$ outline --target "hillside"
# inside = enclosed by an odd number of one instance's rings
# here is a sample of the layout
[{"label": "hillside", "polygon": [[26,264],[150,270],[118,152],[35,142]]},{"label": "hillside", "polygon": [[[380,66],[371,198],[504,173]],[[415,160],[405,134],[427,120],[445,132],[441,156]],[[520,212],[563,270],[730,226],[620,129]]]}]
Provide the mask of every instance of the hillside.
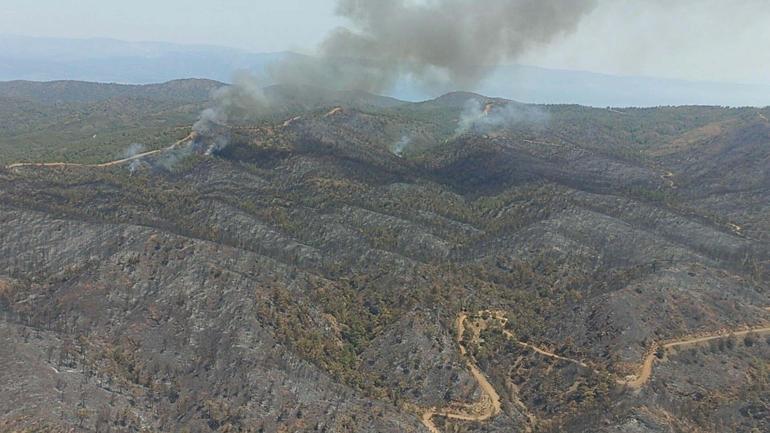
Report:
[{"label": "hillside", "polygon": [[211,91],[221,87],[221,83],[204,80],[179,80],[163,84],[138,86],[76,82],[0,82],[0,126],[3,132],[0,142],[0,163],[37,161],[93,162],[120,157],[135,143],[149,149],[159,148],[187,135],[189,127],[208,102]]},{"label": "hillside", "polygon": [[[198,119],[201,111],[209,105],[212,92],[226,85],[208,80],[176,80],[161,84],[141,85],[123,85],[66,81],[48,82],[0,82],[0,125],[4,133],[0,140],[0,165],[21,162],[54,162],[95,163],[124,157],[128,149],[139,147],[145,150],[160,149],[188,135],[190,126]],[[302,112],[344,103],[359,109],[393,107],[402,103],[398,100],[359,92],[337,92],[308,87],[295,89],[272,85],[265,92],[272,102],[272,114],[259,122],[283,120]]]},{"label": "hillside", "polygon": [[221,87],[222,83],[209,80],[176,80],[161,84],[139,85],[129,85],[67,81],[40,82],[28,81],[20,81],[0,82],[0,96],[42,104],[91,103],[102,102],[116,98],[139,98],[163,102],[191,103],[207,101],[212,90]]},{"label": "hillside", "polygon": [[[363,94],[331,93],[269,89],[275,109],[270,115],[192,136],[182,121],[200,104],[162,98],[133,99],[136,109],[94,110],[79,127],[136,122],[136,136],[156,134],[139,114],[160,120],[177,112],[176,131],[155,141],[160,152],[125,163],[97,167],[86,165],[0,167],[0,359],[5,367],[0,375],[0,431],[441,432],[752,432],[770,430],[770,243],[769,110],[696,107],[612,110],[560,105],[535,106],[460,92],[416,104]],[[45,140],[23,159],[15,148],[0,146],[0,162],[63,162],[57,142],[68,139],[67,121],[54,120]],[[71,115],[71,107],[28,98],[14,110],[0,112],[0,122],[42,111],[55,120]],[[78,163],[107,162],[118,145],[98,141],[97,149],[82,148]],[[226,134],[228,147],[211,147]]]}]

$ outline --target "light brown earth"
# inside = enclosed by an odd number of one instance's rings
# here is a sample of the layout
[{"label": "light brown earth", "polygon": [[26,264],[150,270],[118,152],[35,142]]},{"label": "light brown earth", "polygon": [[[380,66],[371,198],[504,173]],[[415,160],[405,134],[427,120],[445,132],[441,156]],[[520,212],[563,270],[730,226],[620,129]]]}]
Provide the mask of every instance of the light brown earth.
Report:
[{"label": "light brown earth", "polygon": [[[487,310],[477,313],[470,322],[467,313],[460,313],[455,321],[456,340],[460,356],[466,361],[466,365],[471,374],[478,383],[482,396],[480,400],[474,403],[453,403],[443,408],[420,409],[422,422],[431,433],[442,433],[433,421],[436,416],[454,420],[479,422],[489,420],[500,414],[502,409],[500,396],[483,372],[479,368],[463,343],[466,330],[466,321],[474,333],[470,341],[480,342],[480,333],[489,326],[490,319],[496,321],[503,327],[503,334],[521,346],[529,349],[543,356],[575,364],[585,368],[590,368],[586,362],[562,356],[531,344],[517,340],[515,335],[504,328],[508,321],[504,312]],[[686,336],[675,340],[654,344],[646,354],[637,373],[622,379],[615,379],[618,384],[634,390],[643,388],[652,378],[654,364],[662,348],[664,353],[669,350],[692,345],[696,345],[727,338],[741,337],[749,334],[770,335],[770,325],[729,331],[721,331],[711,334],[702,334]],[[520,400],[516,404],[522,408],[531,423],[525,430],[531,432],[536,419]],[[765,310],[770,311],[770,306]]]},{"label": "light brown earth", "polygon": [[676,184],[673,179],[675,175],[673,172],[668,171],[660,177],[667,183],[668,187],[672,189],[676,189],[677,188]]},{"label": "light brown earth", "polygon": [[424,425],[433,433],[441,433],[433,422],[433,418],[437,416],[464,421],[485,421],[498,415],[501,411],[501,398],[490,382],[477,366],[472,358],[468,353],[462,342],[465,330],[465,323],[468,317],[464,312],[458,316],[455,322],[456,334],[456,339],[461,357],[465,359],[467,368],[478,383],[483,396],[478,402],[470,404],[459,404],[455,403],[445,408],[432,408],[425,410],[421,418]]},{"label": "light brown earth", "polygon": [[328,117],[335,116],[335,115],[343,113],[344,111],[342,107],[336,107],[326,113],[324,117]]},{"label": "light brown earth", "polygon": [[722,339],[736,337],[741,337],[750,334],[754,334],[761,335],[770,334],[770,325],[764,327],[752,328],[736,331],[719,332],[711,335],[689,336],[679,339],[663,343],[656,343],[646,355],[638,373],[633,377],[617,381],[620,385],[625,385],[633,389],[640,389],[648,383],[652,376],[655,360],[658,358],[657,353],[659,349],[667,350],[686,346],[696,345]]}]

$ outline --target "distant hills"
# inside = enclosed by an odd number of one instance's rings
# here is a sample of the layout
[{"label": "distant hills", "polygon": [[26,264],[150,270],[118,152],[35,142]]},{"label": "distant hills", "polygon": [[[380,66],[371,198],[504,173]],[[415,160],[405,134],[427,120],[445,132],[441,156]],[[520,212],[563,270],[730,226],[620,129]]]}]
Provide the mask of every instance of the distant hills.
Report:
[{"label": "distant hills", "polygon": [[36,38],[13,36],[0,36],[0,81],[27,80],[39,81],[70,80],[132,84],[160,83],[182,78],[203,78],[221,81],[230,81],[233,71],[243,69],[262,71],[266,65],[288,55],[288,53],[251,53],[231,48],[150,42],[128,42],[109,39],[70,39]]},{"label": "distant hills", "polygon": [[116,98],[142,98],[158,102],[194,103],[207,101],[212,90],[224,86],[224,83],[211,80],[199,79],[174,80],[160,84],[153,84],[135,85],[62,80],[45,82],[19,80],[15,81],[0,82],[0,97],[26,101],[42,104],[83,103],[92,103],[104,101]]},{"label": "distant hills", "polygon": [[[260,73],[271,63],[294,54],[289,52],[269,53],[254,53],[231,48],[200,45],[184,45],[154,42],[130,42],[108,39],[71,39],[37,38],[0,35],[0,81],[23,80],[41,81],[72,80],[111,83],[140,84],[157,83],[186,78],[199,78],[228,82],[236,70],[248,70]],[[588,72],[549,69],[519,65],[508,65],[495,68],[492,74],[475,89],[465,89],[525,102],[540,103],[564,103],[603,107],[610,106],[712,105],[737,106],[770,106],[770,85],[700,82],[642,77],[613,76]],[[390,96],[407,100],[429,99],[443,92],[428,93],[416,83],[401,82],[390,92]]]},{"label": "distant hills", "polygon": [[764,107],[770,105],[770,85],[687,81],[647,77],[617,76],[587,72],[548,69],[519,65],[499,67],[482,85],[478,91],[485,94],[497,95],[525,102],[542,103],[570,103],[599,107],[614,106],[618,107],[635,106],[639,107],[693,105],[748,106]]}]

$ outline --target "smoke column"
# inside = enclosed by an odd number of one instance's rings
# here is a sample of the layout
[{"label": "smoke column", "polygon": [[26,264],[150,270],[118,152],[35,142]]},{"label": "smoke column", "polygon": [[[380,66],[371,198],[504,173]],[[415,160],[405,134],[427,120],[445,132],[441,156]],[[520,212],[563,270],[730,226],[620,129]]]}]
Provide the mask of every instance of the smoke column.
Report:
[{"label": "smoke column", "polygon": [[411,143],[412,139],[407,136],[402,136],[402,138],[397,142],[390,146],[390,149],[393,154],[397,156],[402,157],[404,153],[407,149]]},{"label": "smoke column", "polygon": [[[503,61],[516,59],[527,50],[548,43],[558,36],[575,30],[581,19],[596,6],[597,0],[337,0],[337,13],[348,20],[350,25],[331,32],[320,45],[317,57],[294,56],[267,67],[273,83],[295,86],[308,86],[340,90],[361,90],[379,94],[390,90],[400,77],[411,77],[429,86],[472,88],[493,67]],[[263,93],[261,80],[248,74],[238,74],[232,85],[218,90],[212,95],[213,107],[202,112],[192,129],[211,142],[204,151],[209,155],[227,146],[229,141],[225,126],[232,120],[258,117],[270,108],[269,98]],[[510,110],[489,116],[475,106],[467,108],[458,133],[479,125],[487,127],[506,123],[526,115]],[[401,154],[409,143],[396,144],[394,152]]]},{"label": "smoke column", "polygon": [[213,141],[205,152],[210,154],[228,146],[229,138],[221,131],[232,118],[255,118],[268,110],[269,104],[263,90],[259,79],[250,74],[243,72],[235,75],[232,85],[220,88],[213,92],[211,96],[213,104],[212,108],[208,108],[202,112],[199,119],[193,126],[193,130],[201,136],[208,137]]},{"label": "smoke column", "polygon": [[318,58],[297,58],[274,65],[270,70],[275,81],[288,84],[305,84],[342,89],[378,92],[389,90],[400,76],[411,76],[427,84],[447,83],[464,88],[472,87],[494,66],[504,61],[516,59],[527,50],[548,43],[558,36],[575,30],[581,19],[596,6],[596,0],[337,0],[337,13],[349,21],[351,26],[336,29],[321,43]]},{"label": "smoke column", "polygon": [[491,103],[484,105],[478,99],[469,99],[466,103],[460,117],[457,130],[455,132],[455,137],[472,130],[479,132],[485,133],[501,127],[506,127],[525,123],[531,125],[544,125],[548,122],[550,117],[549,113],[539,107],[519,104],[510,102],[502,105]]}]

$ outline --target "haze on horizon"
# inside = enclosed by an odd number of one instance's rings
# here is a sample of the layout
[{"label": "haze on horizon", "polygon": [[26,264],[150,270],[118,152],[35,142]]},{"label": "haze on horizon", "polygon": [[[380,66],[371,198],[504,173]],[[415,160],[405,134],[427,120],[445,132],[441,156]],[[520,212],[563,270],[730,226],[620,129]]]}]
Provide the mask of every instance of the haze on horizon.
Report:
[{"label": "haze on horizon", "polygon": [[[766,49],[770,41],[770,2],[759,0],[683,0],[673,3],[660,0],[598,0],[598,5],[579,22],[576,31],[557,37],[546,45],[528,49],[518,58],[519,63],[558,69],[582,70],[620,75],[649,76],[690,80],[770,84],[770,53]],[[98,0],[42,1],[5,0],[0,8],[0,27],[5,34],[45,37],[80,38],[110,38],[134,41],[164,41],[177,43],[228,46],[255,52],[288,51],[311,52],[331,29],[347,24],[346,20],[335,15],[335,0],[261,0],[257,1],[227,0],[221,2],[169,0],[161,2],[142,0],[106,4]]]}]

